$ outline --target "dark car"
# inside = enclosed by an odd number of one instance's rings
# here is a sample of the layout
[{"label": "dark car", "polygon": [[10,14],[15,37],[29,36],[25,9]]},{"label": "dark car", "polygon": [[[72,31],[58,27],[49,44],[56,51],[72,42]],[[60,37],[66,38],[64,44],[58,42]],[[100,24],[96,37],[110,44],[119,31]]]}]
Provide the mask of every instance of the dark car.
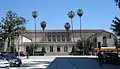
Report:
[{"label": "dark car", "polygon": [[10,66],[15,66],[19,67],[22,63],[22,61],[14,55],[13,54],[5,53],[1,53],[0,55],[5,58],[6,58],[6,60],[10,62]]},{"label": "dark car", "polygon": [[104,63],[106,63],[110,64],[108,63],[113,64],[118,64],[119,62],[119,57],[117,53],[103,53]]}]

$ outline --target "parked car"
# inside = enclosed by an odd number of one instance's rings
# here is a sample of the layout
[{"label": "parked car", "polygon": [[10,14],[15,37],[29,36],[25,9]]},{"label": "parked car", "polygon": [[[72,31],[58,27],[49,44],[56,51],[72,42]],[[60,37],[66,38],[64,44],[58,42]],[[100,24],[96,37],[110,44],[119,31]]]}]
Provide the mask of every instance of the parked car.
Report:
[{"label": "parked car", "polygon": [[4,57],[0,56],[0,68],[6,68],[10,67],[10,64],[9,63]]},{"label": "parked car", "polygon": [[119,57],[117,53],[106,52],[108,53],[103,53],[104,61],[104,63],[107,63],[110,64],[108,63],[113,64],[118,64],[119,62]]},{"label": "parked car", "polygon": [[5,53],[1,53],[0,55],[6,59],[8,62],[9,60],[10,66],[15,66],[19,67],[22,63],[22,61],[14,55],[13,54]]}]

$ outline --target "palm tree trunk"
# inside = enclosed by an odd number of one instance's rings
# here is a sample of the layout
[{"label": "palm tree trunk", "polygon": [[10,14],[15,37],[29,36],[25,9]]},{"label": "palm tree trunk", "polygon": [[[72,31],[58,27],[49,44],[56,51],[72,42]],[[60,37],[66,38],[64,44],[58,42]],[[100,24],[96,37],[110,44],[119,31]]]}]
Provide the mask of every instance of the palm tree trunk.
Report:
[{"label": "palm tree trunk", "polygon": [[34,47],[36,47],[36,18],[34,18],[35,24],[35,40],[34,44],[33,49],[33,57],[34,55],[35,48]]},{"label": "palm tree trunk", "polygon": [[43,42],[45,42],[45,33],[43,29]]},{"label": "palm tree trunk", "polygon": [[10,42],[10,38],[8,38],[8,43],[7,47],[6,52],[9,52]]},{"label": "palm tree trunk", "polygon": [[80,37],[82,40],[82,33],[81,22],[81,16],[80,18]]},{"label": "palm tree trunk", "polygon": [[72,17],[71,19],[71,23],[72,29],[73,39],[73,43],[75,40],[74,39],[74,35],[73,28]]}]

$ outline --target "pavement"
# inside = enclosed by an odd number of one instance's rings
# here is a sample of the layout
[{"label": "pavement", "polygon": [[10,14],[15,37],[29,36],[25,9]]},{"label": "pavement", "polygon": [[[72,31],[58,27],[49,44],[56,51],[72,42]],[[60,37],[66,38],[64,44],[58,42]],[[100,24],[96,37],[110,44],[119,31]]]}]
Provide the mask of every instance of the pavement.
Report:
[{"label": "pavement", "polygon": [[97,58],[85,57],[58,57],[45,69],[120,69],[120,65],[106,64],[100,64]]},{"label": "pavement", "polygon": [[1,69],[45,69],[49,66],[48,65],[54,60],[47,57],[39,56],[41,57],[37,56],[33,56],[35,57],[29,57],[29,59],[28,59],[25,57],[20,57],[20,58],[22,61],[22,65],[20,67],[16,67],[4,68],[0,68]]},{"label": "pavement", "polygon": [[71,57],[75,57],[88,58],[96,58],[96,56],[31,56],[27,59],[26,57],[18,57],[22,60],[22,64],[21,67],[11,67],[8,69],[46,69],[49,65],[50,63],[54,61],[57,57],[67,57],[67,58]]},{"label": "pavement", "polygon": [[11,67],[8,69],[57,69],[55,68],[60,69],[120,69],[120,65],[117,66],[113,65],[105,64],[104,63],[103,68],[100,68],[99,62],[97,60],[97,56],[30,56],[28,60],[26,57],[20,57],[21,61],[22,59],[22,63],[21,67]]}]

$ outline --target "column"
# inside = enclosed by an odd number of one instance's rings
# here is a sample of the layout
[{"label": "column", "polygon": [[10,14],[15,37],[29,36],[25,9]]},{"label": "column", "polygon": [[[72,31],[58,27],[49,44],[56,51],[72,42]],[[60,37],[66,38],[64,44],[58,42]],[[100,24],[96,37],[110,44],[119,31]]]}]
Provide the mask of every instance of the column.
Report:
[{"label": "column", "polygon": [[62,36],[61,38],[62,35],[60,31],[60,42],[62,42]]},{"label": "column", "polygon": [[51,42],[53,42],[52,37],[52,31],[51,34]]}]

